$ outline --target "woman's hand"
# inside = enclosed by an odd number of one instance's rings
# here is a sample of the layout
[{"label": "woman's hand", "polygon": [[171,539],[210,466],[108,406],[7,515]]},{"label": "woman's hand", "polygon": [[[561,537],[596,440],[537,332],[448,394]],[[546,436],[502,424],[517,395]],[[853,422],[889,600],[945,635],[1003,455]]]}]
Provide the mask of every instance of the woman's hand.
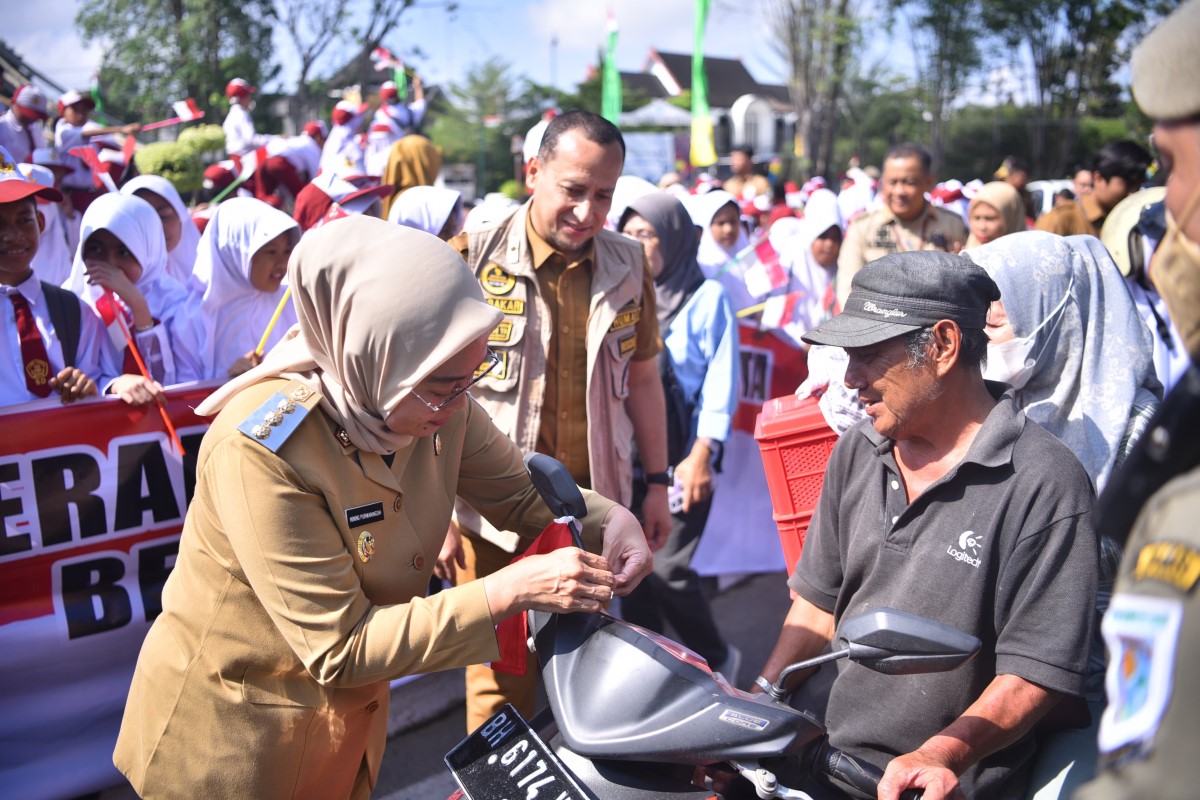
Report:
[{"label": "woman's hand", "polygon": [[230,378],[237,377],[262,363],[262,356],[253,350],[248,352],[234,362],[227,372]]},{"label": "woman's hand", "polygon": [[52,389],[60,395],[62,404],[68,404],[77,400],[98,394],[96,383],[79,369],[74,367],[67,367],[49,379],[48,383]]},{"label": "woman's hand", "polygon": [[115,379],[108,389],[109,393],[116,395],[127,404],[133,406],[140,406],[152,403],[162,403],[166,400],[164,388],[158,382],[140,375],[130,374],[123,374]]},{"label": "woman's hand", "polygon": [[534,610],[562,613],[575,611],[596,612],[606,607],[614,595],[615,576],[609,569],[607,558],[569,546],[546,554],[528,556],[483,578],[485,591],[493,621],[499,621],[519,612]]},{"label": "woman's hand", "polygon": [[636,517],[627,509],[621,506],[614,506],[607,514],[603,523],[603,553],[613,573],[615,593],[619,596],[627,596],[651,570],[653,563],[650,543]]},{"label": "woman's hand", "polygon": [[674,474],[683,487],[683,511],[688,512],[693,504],[702,503],[711,497],[713,489],[712,471],[711,467],[712,455],[707,440],[698,438],[688,456],[675,467]]},{"label": "woman's hand", "polygon": [[462,534],[456,523],[451,521],[442,547],[434,566],[434,574],[439,578],[451,584],[455,584],[457,572],[456,567],[466,569],[465,554],[462,544]]}]

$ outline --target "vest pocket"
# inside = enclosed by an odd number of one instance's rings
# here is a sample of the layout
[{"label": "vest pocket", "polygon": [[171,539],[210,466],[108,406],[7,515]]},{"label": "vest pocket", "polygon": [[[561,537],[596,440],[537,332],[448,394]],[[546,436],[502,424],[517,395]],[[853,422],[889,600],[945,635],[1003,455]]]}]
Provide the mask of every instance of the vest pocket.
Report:
[{"label": "vest pocket", "polygon": [[488,345],[501,359],[499,364],[479,382],[479,388],[497,392],[507,392],[513,390],[518,384],[521,363],[523,358],[522,346],[527,324],[526,318],[506,316],[488,336]]},{"label": "vest pocket", "polygon": [[614,396],[620,399],[625,399],[629,395],[628,378],[631,358],[636,349],[637,344],[635,328],[630,328],[610,333],[606,337],[602,350],[606,354],[602,356],[608,361],[612,389]]}]

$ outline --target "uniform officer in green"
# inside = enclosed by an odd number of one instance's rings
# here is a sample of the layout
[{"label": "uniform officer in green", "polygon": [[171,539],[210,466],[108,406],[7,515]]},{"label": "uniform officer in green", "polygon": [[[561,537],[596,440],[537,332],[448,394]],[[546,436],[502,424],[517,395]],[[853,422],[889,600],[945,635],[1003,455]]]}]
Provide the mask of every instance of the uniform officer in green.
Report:
[{"label": "uniform officer in green", "polygon": [[1200,51],[1195,46],[1200,27],[1200,0],[1188,0],[1157,27],[1135,50],[1132,61],[1132,94],[1142,110],[1156,121],[1153,141],[1161,164],[1171,171],[1167,180],[1168,227],[1151,263],[1150,272],[1193,363],[1173,390],[1121,470],[1112,478],[1097,508],[1097,520],[1119,538],[1130,532],[1112,600],[1101,627],[1110,656],[1106,685],[1108,704],[1100,725],[1101,774],[1075,796],[1089,800],[1116,798],[1196,798],[1200,792],[1194,772],[1200,737],[1200,410],[1200,210]]},{"label": "uniform officer in green", "polygon": [[457,254],[434,236],[365,217],[350,217],[309,233],[291,256],[289,275],[299,323],[259,366],[217,391],[198,411],[217,415],[200,448],[194,499],[188,511],[176,565],[163,591],[163,610],[143,643],[113,760],[145,798],[367,798],[376,782],[385,742],[390,679],[499,658],[494,624],[525,609],[594,610],[638,583],[651,564],[643,532],[629,511],[589,491],[584,539],[603,556],[569,548],[523,560],[476,581],[425,597],[457,494],[499,527],[533,538],[553,517],[532,488],[518,451],[465,391],[495,361],[485,343],[502,314],[485,303],[477,281]]}]

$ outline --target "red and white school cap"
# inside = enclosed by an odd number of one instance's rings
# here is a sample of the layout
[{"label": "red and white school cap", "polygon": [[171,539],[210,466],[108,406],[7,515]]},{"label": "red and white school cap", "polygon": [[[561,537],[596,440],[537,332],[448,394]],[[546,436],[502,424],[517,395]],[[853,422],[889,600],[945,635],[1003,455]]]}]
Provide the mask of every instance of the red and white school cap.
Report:
[{"label": "red and white school cap", "polygon": [[36,115],[41,119],[46,119],[49,115],[47,99],[41,89],[29,84],[19,86],[13,96],[13,105]]},{"label": "red and white school cap", "polygon": [[370,104],[366,103],[356,104],[350,101],[344,100],[338,102],[335,106],[332,113],[331,118],[335,125],[344,125],[349,123],[356,117],[360,116],[368,110]]},{"label": "red and white school cap", "polygon": [[57,103],[57,109],[60,117],[66,108],[81,103],[85,104],[91,109],[95,109],[95,101],[91,96],[72,89],[61,95]]},{"label": "red and white school cap", "polygon": [[228,98],[247,96],[256,92],[258,90],[245,80],[239,77],[229,81],[226,86],[226,94]]},{"label": "red and white school cap", "polygon": [[15,202],[31,196],[48,200],[54,202],[61,202],[63,198],[61,192],[51,186],[47,187],[28,179],[18,168],[17,163],[7,149],[0,145],[0,204]]}]

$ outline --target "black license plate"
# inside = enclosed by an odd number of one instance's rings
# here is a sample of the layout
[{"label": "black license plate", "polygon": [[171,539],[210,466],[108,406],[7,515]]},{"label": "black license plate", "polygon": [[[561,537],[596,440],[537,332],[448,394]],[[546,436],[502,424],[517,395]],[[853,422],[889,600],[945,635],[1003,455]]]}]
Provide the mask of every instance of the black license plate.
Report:
[{"label": "black license plate", "polygon": [[482,726],[457,745],[444,759],[446,764],[468,798],[472,800],[589,800],[562,763],[510,704],[506,705]]}]

